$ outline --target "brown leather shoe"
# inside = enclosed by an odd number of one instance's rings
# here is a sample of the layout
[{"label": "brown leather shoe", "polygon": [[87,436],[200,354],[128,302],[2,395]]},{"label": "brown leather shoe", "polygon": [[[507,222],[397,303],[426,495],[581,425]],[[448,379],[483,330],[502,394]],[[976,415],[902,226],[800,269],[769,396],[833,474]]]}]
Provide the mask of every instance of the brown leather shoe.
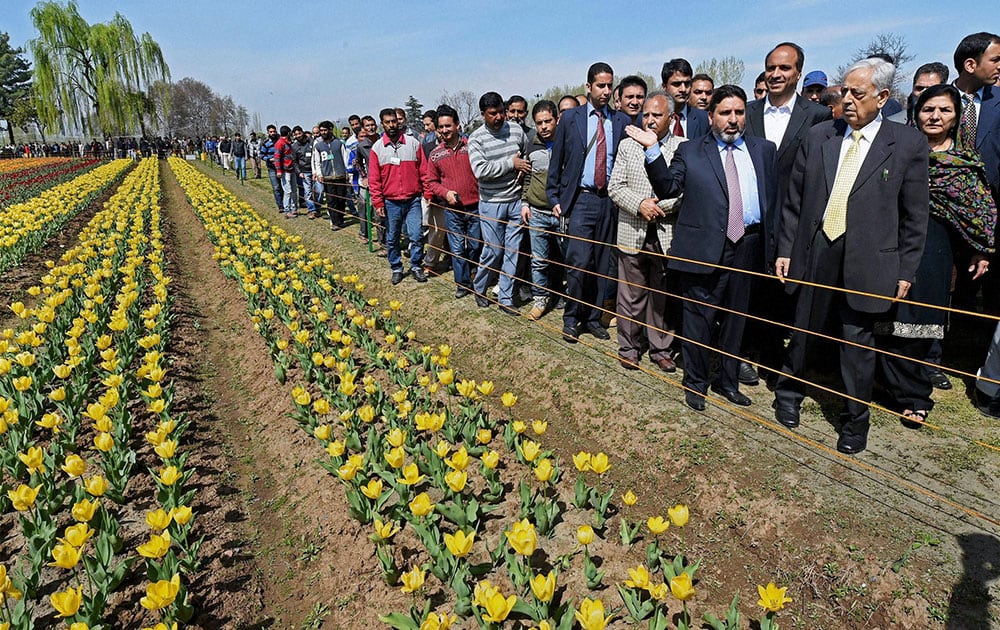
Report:
[{"label": "brown leather shoe", "polygon": [[618,358],[622,367],[627,370],[638,370],[639,368],[636,362],[630,359],[623,357],[619,356]]},{"label": "brown leather shoe", "polygon": [[676,371],[676,365],[674,361],[670,358],[665,357],[654,361],[657,366],[664,372],[672,373]]}]

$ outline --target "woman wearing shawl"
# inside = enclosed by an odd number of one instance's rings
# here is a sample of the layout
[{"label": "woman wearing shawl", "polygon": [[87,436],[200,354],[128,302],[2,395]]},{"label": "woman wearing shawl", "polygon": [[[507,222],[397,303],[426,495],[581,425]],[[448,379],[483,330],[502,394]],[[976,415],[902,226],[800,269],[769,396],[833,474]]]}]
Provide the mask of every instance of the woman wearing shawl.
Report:
[{"label": "woman wearing shawl", "polygon": [[[987,185],[983,163],[972,147],[962,147],[958,139],[959,114],[962,110],[961,97],[955,87],[941,84],[928,88],[921,93],[914,108],[916,127],[927,135],[930,150],[929,165],[930,215],[924,252],[909,296],[894,309],[894,320],[877,324],[876,333],[886,336],[885,349],[900,356],[923,360],[933,340],[943,338],[947,319],[946,311],[916,305],[920,303],[939,306],[949,305],[954,270],[971,273],[974,280],[987,271],[989,255],[993,253],[997,211]],[[932,387],[923,364],[881,353],[879,361],[886,388],[904,419],[904,427],[919,428],[934,404],[930,397]]]}]

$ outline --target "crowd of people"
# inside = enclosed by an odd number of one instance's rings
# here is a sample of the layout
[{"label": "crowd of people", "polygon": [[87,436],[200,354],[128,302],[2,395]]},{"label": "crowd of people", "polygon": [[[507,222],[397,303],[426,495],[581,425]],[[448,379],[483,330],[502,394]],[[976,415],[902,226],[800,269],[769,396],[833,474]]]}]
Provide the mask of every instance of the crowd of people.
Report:
[{"label": "crowd of people", "polygon": [[[922,427],[933,406],[932,389],[952,387],[940,364],[949,304],[972,308],[981,290],[983,307],[995,314],[1000,293],[990,274],[1000,183],[1000,36],[976,32],[957,44],[952,66],[930,61],[917,69],[905,104],[891,98],[895,67],[878,55],[853,64],[834,86],[820,69],[804,74],[805,52],[793,42],[778,43],[766,56],[751,99],[736,85],[718,85],[681,58],[665,62],[656,92],[636,75],[616,81],[610,65],[596,62],[588,69],[585,94],[535,102],[529,111],[527,99],[487,92],[478,100],[483,123],[466,137],[458,113],[446,104],[424,113],[422,129],[411,129],[400,107],[351,118],[339,135],[329,120],[311,129],[270,126],[265,137],[241,152],[269,174],[277,210],[292,220],[303,204],[310,219],[325,213],[336,231],[350,214],[359,216],[359,237],[378,244],[395,284],[453,271],[457,300],[472,294],[478,306],[536,320],[562,309],[562,338],[573,344],[584,334],[609,340],[609,319],[615,317],[620,364],[635,370],[644,354],[657,369],[673,373],[682,361],[686,405],[703,411],[709,390],[737,406],[753,404],[739,386],[767,378],[778,423],[798,427],[807,368],[823,348],[818,332],[837,337],[845,403],[837,448],[850,455],[866,449],[873,387],[879,380],[905,427]],[[1000,418],[1000,326],[976,385],[975,404],[986,415]]]}]

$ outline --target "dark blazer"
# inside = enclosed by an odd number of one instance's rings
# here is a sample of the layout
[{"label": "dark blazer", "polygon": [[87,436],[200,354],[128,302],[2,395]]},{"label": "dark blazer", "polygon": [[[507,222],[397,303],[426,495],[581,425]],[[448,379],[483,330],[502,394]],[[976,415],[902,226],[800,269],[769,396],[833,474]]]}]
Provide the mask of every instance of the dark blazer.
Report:
[{"label": "dark blazer", "polygon": [[687,114],[687,133],[685,137],[688,139],[697,139],[709,133],[710,127],[707,113],[703,110],[688,106],[686,110]]},{"label": "dark blazer", "polygon": [[[849,289],[893,298],[899,280],[913,281],[923,251],[928,221],[928,149],[926,136],[911,128],[884,119],[861,166],[848,200],[843,270],[843,286]],[[796,158],[784,207],[777,256],[790,258],[789,278],[808,280],[814,276],[815,268],[813,241],[822,226],[822,220],[836,176],[840,151],[847,125],[842,119],[816,125],[811,129]],[[847,304],[856,311],[875,313],[887,311],[891,304],[887,300],[846,293]],[[798,286],[790,282],[785,288],[791,293]]]},{"label": "dark blazer", "polygon": [[[586,150],[590,139],[587,135],[587,104],[564,112],[556,130],[552,148],[546,184],[546,194],[552,207],[559,203],[562,216],[569,216],[577,196],[586,156]],[[619,142],[625,137],[624,128],[631,124],[631,119],[624,113],[611,110],[610,118],[612,125],[612,156],[616,155]],[[596,141],[591,150],[596,150]]]},{"label": "dark blazer", "polygon": [[1000,91],[993,86],[985,86],[977,126],[976,148],[980,155],[986,168],[988,181],[992,190],[994,199],[1000,205]]},{"label": "dark blazer", "polygon": [[[683,196],[673,233],[670,254],[679,258],[718,264],[722,258],[727,236],[729,209],[728,185],[715,134],[707,134],[700,138],[680,144],[668,169],[662,156],[646,166],[655,194],[662,199]],[[772,243],[774,236],[768,229],[771,214],[778,211],[776,189],[776,151],[774,143],[761,138],[745,138],[746,145],[754,166],[761,205],[761,223],[765,243],[760,258],[754,265],[756,271],[764,268],[763,251],[773,251]],[[712,273],[716,269],[681,260],[671,259],[668,264],[669,268],[687,272],[702,274]]]},{"label": "dark blazer", "polygon": [[[828,107],[816,104],[800,95],[796,95],[789,122],[780,144],[777,148],[778,178],[778,209],[783,206],[788,184],[788,181],[799,147],[813,125],[833,119]],[[766,98],[747,102],[745,136],[751,137],[766,138],[763,115],[766,105]],[[772,216],[771,234],[778,235],[781,231],[781,210]],[[773,251],[769,251],[766,266],[769,270],[773,265]]]}]

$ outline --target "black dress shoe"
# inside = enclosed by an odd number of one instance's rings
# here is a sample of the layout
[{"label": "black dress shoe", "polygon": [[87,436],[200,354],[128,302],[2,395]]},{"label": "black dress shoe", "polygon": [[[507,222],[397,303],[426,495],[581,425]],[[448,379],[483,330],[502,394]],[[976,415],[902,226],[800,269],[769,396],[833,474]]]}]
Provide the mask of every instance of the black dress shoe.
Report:
[{"label": "black dress shoe", "polygon": [[520,317],[520,312],[514,307],[509,305],[499,304],[498,307],[500,311],[509,316],[516,317]]},{"label": "black dress shoe", "polygon": [[940,370],[936,368],[925,367],[924,370],[930,382],[935,389],[946,390],[952,389],[952,384],[946,375]]},{"label": "black dress shoe", "polygon": [[579,339],[579,333],[576,327],[574,326],[565,325],[562,332],[563,336],[563,340],[569,343],[577,343]]},{"label": "black dress shoe", "polygon": [[704,411],[706,406],[704,395],[689,391],[685,391],[685,403],[691,408],[697,411]]},{"label": "black dress shoe", "polygon": [[593,336],[598,339],[605,340],[609,340],[610,336],[606,329],[605,329],[596,322],[592,322],[586,325],[586,331]]},{"label": "black dress shoe", "polygon": [[738,382],[742,384],[753,386],[757,385],[759,382],[759,377],[753,366],[746,362],[741,361],[738,370]]},{"label": "black dress shoe", "polygon": [[477,295],[475,299],[477,306],[481,308],[487,308],[490,306],[491,302],[483,296]]},{"label": "black dress shoe", "polygon": [[456,289],[455,296],[456,299],[460,299],[466,296],[470,293],[469,289],[463,286],[459,285]]},{"label": "black dress shoe", "polygon": [[788,428],[795,428],[800,425],[799,410],[791,407],[781,405],[776,401],[771,405],[775,411],[775,418],[779,423]]},{"label": "black dress shoe", "polygon": [[749,406],[752,404],[752,400],[747,396],[737,390],[725,390],[719,387],[713,386],[712,391],[722,396],[731,403],[740,406]]},{"label": "black dress shoe", "polygon": [[415,279],[419,283],[424,283],[428,281],[426,273],[424,269],[419,267],[413,269],[412,273]]},{"label": "black dress shoe", "polygon": [[837,447],[838,452],[845,454],[852,455],[857,454],[865,450],[866,446],[866,441],[862,439],[853,437],[849,438],[842,437],[838,440]]},{"label": "black dress shoe", "polygon": [[994,418],[1000,418],[1000,396],[989,397],[976,387],[973,394],[973,402],[976,408],[984,415]]},{"label": "black dress shoe", "polygon": [[403,277],[403,273],[400,271],[392,271],[391,282],[394,285],[398,285],[402,281]]}]

